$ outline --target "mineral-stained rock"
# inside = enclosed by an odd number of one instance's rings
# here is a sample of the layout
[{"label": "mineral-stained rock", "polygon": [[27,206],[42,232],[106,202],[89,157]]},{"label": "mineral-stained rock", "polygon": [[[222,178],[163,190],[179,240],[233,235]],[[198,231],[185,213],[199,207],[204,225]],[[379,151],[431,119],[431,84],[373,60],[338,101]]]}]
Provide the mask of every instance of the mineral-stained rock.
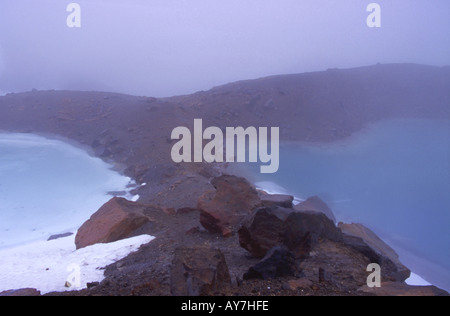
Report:
[{"label": "mineral-stained rock", "polygon": [[321,213],[311,212],[297,212],[291,209],[274,206],[270,207],[263,207],[255,209],[253,213],[245,219],[242,226],[239,231],[239,237],[240,245],[257,257],[264,257],[268,250],[277,245],[285,245],[290,250],[299,258],[307,256],[312,246],[318,242],[320,238],[326,238],[335,241],[340,241],[342,237],[340,231],[331,220]]},{"label": "mineral-stained rock", "polygon": [[138,228],[150,221],[150,219],[142,213],[142,206],[138,203],[132,202],[122,198],[117,198],[115,197],[102,206],[97,212],[92,215],[90,219],[85,222],[78,230],[75,240],[76,247],[77,249],[98,243],[108,243],[127,238]]},{"label": "mineral-stained rock", "polygon": [[255,207],[261,204],[261,201],[256,190],[246,179],[227,175],[223,175],[212,180],[212,184],[216,190],[206,192],[198,199],[198,208],[201,212],[200,217],[201,224],[210,232],[221,233],[225,236],[231,235],[239,226],[243,218],[250,214]]},{"label": "mineral-stained rock", "polygon": [[317,196],[313,196],[302,202],[301,203],[294,206],[294,209],[298,211],[309,211],[321,213],[325,214],[325,215],[335,223],[336,223],[336,219],[332,211],[325,202],[324,202]]},{"label": "mineral-stained rock", "polygon": [[231,285],[231,279],[226,261],[224,256],[220,250],[207,246],[182,246],[176,249],[172,263],[170,274],[171,282],[171,294],[177,296],[188,296],[211,295],[216,291]]},{"label": "mineral-stained rock", "polygon": [[350,246],[366,256],[373,263],[378,263],[381,267],[381,271],[382,279],[402,282],[409,278],[411,271],[400,262],[397,253],[368,228],[361,224],[349,224],[339,223],[339,227],[343,234],[343,240],[346,245]]},{"label": "mineral-stained rock", "polygon": [[262,279],[267,280],[281,277],[294,276],[297,274],[298,270],[296,265],[296,261],[294,256],[286,247],[282,246],[276,246],[271,249],[261,261],[249,269],[243,276],[244,280],[255,279]]}]

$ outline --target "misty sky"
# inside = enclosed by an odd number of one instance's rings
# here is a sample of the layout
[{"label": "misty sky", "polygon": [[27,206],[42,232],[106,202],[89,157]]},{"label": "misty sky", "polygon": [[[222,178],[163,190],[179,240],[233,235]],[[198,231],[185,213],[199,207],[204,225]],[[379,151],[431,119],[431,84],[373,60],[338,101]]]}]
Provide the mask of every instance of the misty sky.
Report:
[{"label": "misty sky", "polygon": [[[99,90],[160,97],[191,93],[241,79],[251,79],[270,75],[353,67],[382,63],[409,62],[441,66],[450,64],[450,0],[204,0],[0,0],[0,91],[7,92],[27,91],[33,88],[45,90],[52,89]],[[381,4],[381,28],[369,28],[366,24],[367,15],[366,8],[371,1]],[[69,28],[66,23],[67,16],[66,7],[71,1],[81,5],[81,28]]]}]

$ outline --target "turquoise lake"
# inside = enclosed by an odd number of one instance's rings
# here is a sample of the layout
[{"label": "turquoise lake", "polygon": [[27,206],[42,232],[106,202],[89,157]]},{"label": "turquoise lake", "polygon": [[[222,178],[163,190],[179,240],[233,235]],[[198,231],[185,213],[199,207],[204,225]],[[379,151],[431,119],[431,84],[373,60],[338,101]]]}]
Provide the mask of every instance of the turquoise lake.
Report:
[{"label": "turquoise lake", "polygon": [[372,124],[362,131],[344,140],[328,144],[307,143],[299,144],[282,144],[280,148],[280,168],[276,174],[259,174],[259,164],[251,165],[252,180],[259,186],[276,191],[283,191],[302,199],[316,195],[326,202],[334,212],[338,221],[362,223],[374,231],[399,253],[401,261],[412,270],[429,282],[449,291],[450,287],[450,120],[392,119]]}]

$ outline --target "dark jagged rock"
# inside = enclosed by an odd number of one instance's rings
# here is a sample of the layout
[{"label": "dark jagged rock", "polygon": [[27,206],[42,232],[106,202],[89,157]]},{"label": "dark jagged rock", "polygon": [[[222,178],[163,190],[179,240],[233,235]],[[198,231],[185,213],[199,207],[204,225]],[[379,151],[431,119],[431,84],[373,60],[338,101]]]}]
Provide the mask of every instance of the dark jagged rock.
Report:
[{"label": "dark jagged rock", "polygon": [[239,228],[240,223],[246,216],[250,214],[254,207],[260,205],[261,201],[255,188],[244,178],[226,175],[212,179],[212,184],[216,190],[205,192],[198,200],[198,208],[201,212],[200,219],[201,223],[209,232],[220,233],[225,236],[229,236]]},{"label": "dark jagged rock", "polygon": [[294,197],[290,195],[278,194],[269,194],[263,191],[259,190],[258,193],[262,203],[262,205],[266,206],[270,206],[274,205],[283,207],[287,208],[291,208],[293,207],[293,203]]},{"label": "dark jagged rock", "polygon": [[397,253],[383,241],[373,232],[362,224],[347,224],[339,223],[339,227],[343,234],[343,242],[368,257],[371,262],[379,264],[381,267],[382,276],[383,280],[389,280],[402,282],[409,278],[411,271],[401,263]]},{"label": "dark jagged rock", "polygon": [[269,250],[264,258],[258,263],[249,269],[243,276],[244,280],[255,279],[261,279],[265,280],[291,276],[297,276],[298,270],[294,254],[287,249],[286,247],[282,246],[276,246]]},{"label": "dark jagged rock", "polygon": [[285,245],[290,250],[299,258],[307,256],[312,246],[318,242],[320,238],[326,238],[334,241],[338,241],[342,239],[340,231],[324,214],[313,212],[297,212],[291,209],[274,206],[270,207],[262,207],[257,209],[244,221],[242,226],[239,231],[239,235],[240,245],[257,257],[263,257],[269,249],[277,245]]},{"label": "dark jagged rock", "polygon": [[258,258],[264,257],[269,250],[275,246],[283,243],[284,224],[288,216],[293,210],[279,207],[262,207],[255,210],[251,215],[246,218],[238,232],[240,245],[254,256]]},{"label": "dark jagged rock", "polygon": [[227,286],[231,286],[231,279],[225,258],[221,251],[208,246],[195,246],[189,247],[183,246],[176,249],[175,252],[170,273],[171,283],[171,294],[175,296],[188,296],[213,295],[215,291],[220,290]]},{"label": "dark jagged rock", "polygon": [[298,211],[307,211],[323,213],[324,214],[335,223],[336,223],[336,219],[332,211],[325,202],[324,202],[317,196],[313,196],[302,202],[301,203],[294,206],[294,209]]},{"label": "dark jagged rock", "polygon": [[340,231],[328,217],[324,213],[308,212],[292,212],[285,221],[284,238],[284,244],[299,257],[306,257],[311,249],[320,239],[324,238],[333,241],[338,241],[342,240],[342,235]]}]

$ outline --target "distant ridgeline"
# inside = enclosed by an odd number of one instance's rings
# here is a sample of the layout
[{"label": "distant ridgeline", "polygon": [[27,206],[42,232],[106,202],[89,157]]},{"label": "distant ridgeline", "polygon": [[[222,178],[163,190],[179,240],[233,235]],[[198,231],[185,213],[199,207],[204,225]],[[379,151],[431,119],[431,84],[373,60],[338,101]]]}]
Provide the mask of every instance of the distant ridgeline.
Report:
[{"label": "distant ridgeline", "polygon": [[96,155],[123,165],[128,175],[141,178],[152,165],[176,164],[171,159],[172,148],[177,141],[171,139],[172,130],[182,125],[194,131],[194,119],[202,119],[204,126],[213,126],[225,132],[227,127],[279,127],[279,141],[333,141],[344,138],[359,130],[367,123],[389,118],[407,117],[416,118],[450,118],[450,67],[438,67],[408,64],[389,64],[347,69],[336,69],[320,72],[276,76],[232,83],[189,95],[158,99],[103,92],[41,91],[9,94],[0,98],[0,129],[15,132],[31,132],[41,134],[56,134],[76,141],[93,149]]}]

